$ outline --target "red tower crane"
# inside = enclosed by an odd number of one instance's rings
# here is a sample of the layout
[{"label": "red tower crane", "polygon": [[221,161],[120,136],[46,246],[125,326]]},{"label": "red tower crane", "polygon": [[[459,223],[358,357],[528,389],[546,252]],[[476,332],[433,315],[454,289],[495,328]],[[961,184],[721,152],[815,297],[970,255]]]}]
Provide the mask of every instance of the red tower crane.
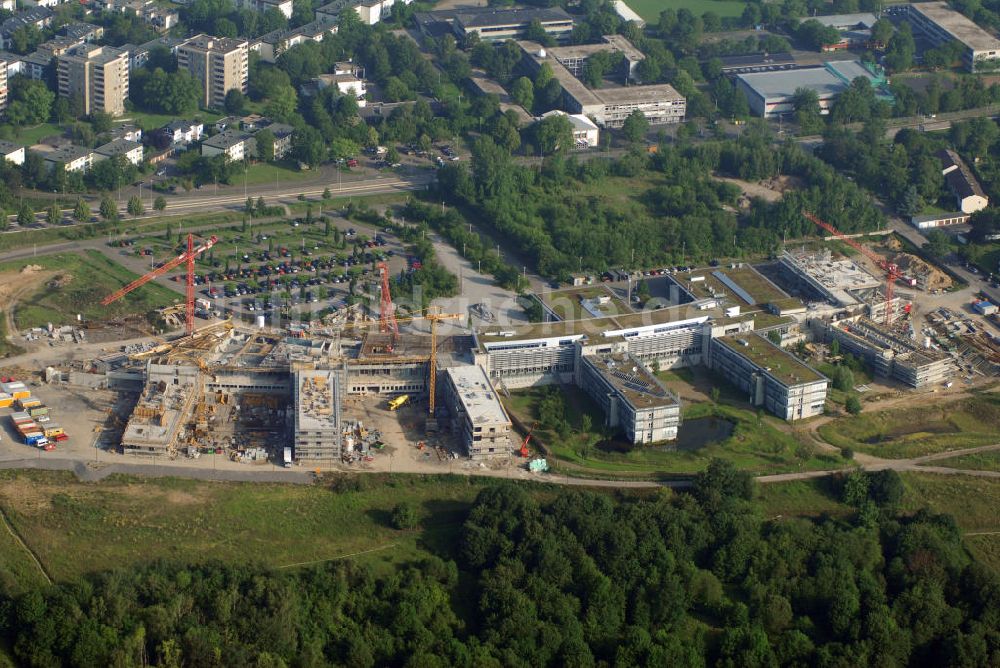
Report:
[{"label": "red tower crane", "polygon": [[398,326],[395,314],[395,309],[392,301],[389,284],[389,270],[387,264],[383,261],[376,265],[381,277],[381,292],[379,317],[380,325],[380,330],[384,333],[391,333],[395,337],[398,333]]},{"label": "red tower crane", "polygon": [[194,325],[194,261],[197,256],[213,247],[219,239],[215,236],[211,236],[208,241],[195,248],[193,235],[189,233],[187,240],[187,249],[178,256],[130,283],[102,300],[101,304],[106,306],[141,286],[182,264],[187,263],[186,304],[186,332],[189,336],[193,333]]},{"label": "red tower crane", "polygon": [[537,423],[532,425],[525,437],[524,441],[522,443],[519,451],[519,455],[523,458],[528,458],[530,454],[528,448],[528,444],[532,433]]},{"label": "red tower crane", "polygon": [[802,211],[803,215],[818,226],[829,232],[838,239],[848,244],[876,263],[886,274],[886,281],[885,294],[886,296],[884,325],[889,326],[892,321],[892,304],[895,282],[903,276],[898,265],[873,252],[854,240],[846,236],[833,226],[807,211]]}]

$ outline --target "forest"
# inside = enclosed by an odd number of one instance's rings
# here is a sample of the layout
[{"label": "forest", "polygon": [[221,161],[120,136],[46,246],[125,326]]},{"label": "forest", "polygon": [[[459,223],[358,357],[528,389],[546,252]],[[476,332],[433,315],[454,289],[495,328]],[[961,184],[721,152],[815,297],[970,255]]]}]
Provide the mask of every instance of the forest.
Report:
[{"label": "forest", "polygon": [[[659,146],[655,154],[634,151],[619,159],[594,158],[584,161],[559,155],[547,158],[539,168],[517,166],[507,152],[485,136],[474,144],[471,168],[449,165],[438,171],[439,196],[505,239],[543,275],[561,279],[578,270],[600,271],[614,267],[648,267],[664,264],[706,262],[719,257],[757,256],[775,252],[783,241],[816,234],[815,227],[800,214],[804,210],[813,211],[847,233],[878,229],[885,219],[860,188],[820,160],[789,143],[775,150],[766,130],[753,123],[739,140]],[[489,250],[477,236],[464,233],[460,215],[444,216],[414,205],[406,217],[435,226],[455,247],[467,247],[470,260],[482,259],[487,270]],[[797,186],[773,204],[755,199],[747,210],[738,208],[739,187],[712,177],[714,173],[754,181],[785,175],[795,177]],[[625,202],[616,197],[619,188],[645,188]]]},{"label": "forest", "polygon": [[483,488],[447,546],[387,574],[349,561],[271,572],[253,565],[156,563],[137,571],[113,571],[0,600],[0,630],[19,665],[30,666],[403,666],[810,666],[983,666],[1000,664],[1000,579],[968,557],[953,519],[923,511],[907,516],[897,510],[903,485],[895,472],[851,473],[830,486],[855,512],[846,519],[761,518],[751,478],[716,459],[687,491],[616,494],[538,488],[509,483]]}]

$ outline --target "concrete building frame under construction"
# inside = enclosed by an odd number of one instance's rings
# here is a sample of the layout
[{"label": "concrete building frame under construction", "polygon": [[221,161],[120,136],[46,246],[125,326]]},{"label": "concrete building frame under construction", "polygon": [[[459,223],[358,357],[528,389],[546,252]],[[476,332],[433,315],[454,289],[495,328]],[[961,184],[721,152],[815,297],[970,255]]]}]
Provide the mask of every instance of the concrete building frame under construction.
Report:
[{"label": "concrete building frame under construction", "polygon": [[339,382],[336,371],[331,370],[299,370],[294,373],[294,385],[293,407],[294,413],[293,436],[294,454],[297,459],[306,461],[325,460],[339,460],[342,454],[341,413],[341,400]]},{"label": "concrete building frame under construction", "polygon": [[451,418],[451,431],[457,436],[471,459],[478,460],[511,454],[511,421],[487,375],[481,367],[473,365],[456,366],[444,369],[443,399]]},{"label": "concrete building frame under construction", "polygon": [[186,417],[190,412],[196,398],[200,371],[197,367],[173,365],[147,364],[146,383],[130,418],[125,427],[122,439],[123,453],[128,454],[159,457],[171,454],[177,448]]},{"label": "concrete building frame under construction", "polygon": [[949,356],[929,348],[922,348],[907,339],[887,333],[873,321],[863,317],[857,317],[822,323],[822,337],[828,341],[838,341],[842,351],[849,352],[861,358],[879,376],[895,379],[904,384],[917,389],[946,382],[954,372],[954,366]]},{"label": "concrete building frame under construction", "polygon": [[818,253],[785,251],[780,258],[780,267],[795,280],[817,296],[835,306],[843,308],[854,315],[863,314],[877,321],[884,321],[886,308],[892,309],[890,321],[894,321],[905,313],[908,300],[896,295],[887,307],[884,290],[884,279],[875,277],[856,262],[848,258],[834,259],[831,251],[826,249]]}]

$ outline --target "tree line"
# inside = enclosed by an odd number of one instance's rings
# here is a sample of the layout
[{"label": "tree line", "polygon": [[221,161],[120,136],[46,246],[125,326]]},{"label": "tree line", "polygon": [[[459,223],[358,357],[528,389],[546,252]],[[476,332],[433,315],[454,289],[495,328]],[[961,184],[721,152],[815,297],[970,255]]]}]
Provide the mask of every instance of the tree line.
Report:
[{"label": "tree line", "polygon": [[[497,237],[506,239],[540,274],[562,279],[579,270],[601,271],[618,267],[647,267],[776,252],[782,241],[817,234],[815,227],[800,214],[804,210],[813,211],[847,233],[874,230],[884,225],[884,219],[861,189],[829,166],[791,143],[776,148],[762,125],[754,124],[739,141],[711,141],[693,145],[661,145],[655,155],[633,152],[619,159],[592,158],[583,162],[558,152],[537,167],[521,167],[489,137],[481,137],[474,145],[471,168],[449,164],[438,172],[439,197],[457,207],[445,215],[415,204],[408,208],[407,218],[434,226],[456,247],[464,248],[471,261],[481,260],[488,272],[504,264],[493,249],[466,228],[465,217],[473,217]],[[714,178],[713,172],[753,181],[785,175],[801,179],[803,184],[772,203],[754,199],[747,208],[736,207],[740,188]],[[641,191],[631,199],[603,196],[600,189],[632,181]],[[503,276],[516,284],[509,270]]]}]

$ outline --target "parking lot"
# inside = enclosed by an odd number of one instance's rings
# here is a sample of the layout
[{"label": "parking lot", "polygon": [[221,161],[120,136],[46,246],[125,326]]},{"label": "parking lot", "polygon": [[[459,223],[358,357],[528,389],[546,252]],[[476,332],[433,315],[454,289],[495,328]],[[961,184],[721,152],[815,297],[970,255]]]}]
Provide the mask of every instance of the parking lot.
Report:
[{"label": "parking lot", "polygon": [[[326,212],[321,217],[317,206],[316,215],[300,217],[292,220],[216,231],[219,242],[196,263],[197,314],[201,317],[229,314],[250,320],[262,315],[267,319],[279,314],[284,317],[313,316],[320,312],[342,308],[354,297],[371,296],[377,288],[377,264],[384,261],[392,275],[421,267],[421,258],[408,256],[405,244],[389,230],[347,220],[338,212]],[[151,268],[176,255],[184,241],[160,235],[119,239],[110,242],[124,255],[147,258]],[[179,291],[183,289],[184,275],[176,272],[170,279]]]}]

